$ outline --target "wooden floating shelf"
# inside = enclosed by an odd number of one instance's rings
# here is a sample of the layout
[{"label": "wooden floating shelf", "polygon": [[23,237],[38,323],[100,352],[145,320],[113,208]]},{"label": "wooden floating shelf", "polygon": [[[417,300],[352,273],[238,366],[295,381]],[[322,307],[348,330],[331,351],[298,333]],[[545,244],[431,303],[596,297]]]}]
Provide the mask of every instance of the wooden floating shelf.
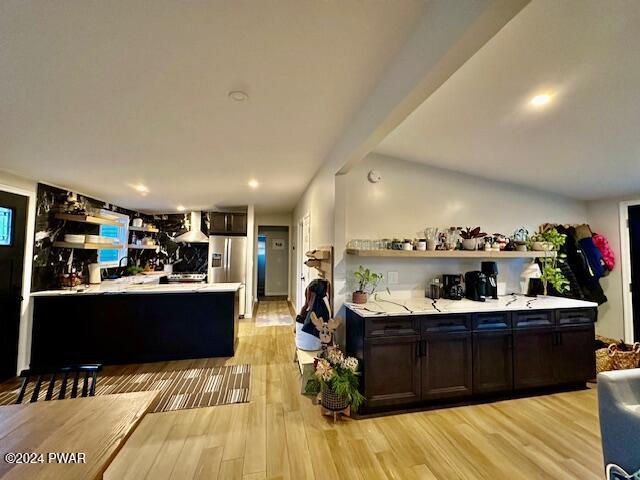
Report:
[{"label": "wooden floating shelf", "polygon": [[330,258],[331,254],[331,253],[329,249],[324,249],[320,248],[322,249],[317,249],[308,251],[305,255],[310,259],[315,260],[326,260]]},{"label": "wooden floating shelf", "polygon": [[153,233],[158,233],[160,229],[153,227],[139,227],[129,226],[129,230],[131,231],[135,231]]},{"label": "wooden floating shelf", "polygon": [[61,248],[84,249],[90,250],[113,249],[120,249],[125,248],[121,245],[106,244],[88,243],[73,243],[61,241],[57,241],[53,243],[53,247]]},{"label": "wooden floating shelf", "polygon": [[389,249],[377,250],[346,249],[346,254],[361,257],[393,257],[416,258],[478,258],[501,259],[553,257],[557,252],[543,251],[489,251],[479,250],[475,251],[455,250],[451,251],[439,250],[432,251],[402,250],[393,250]]},{"label": "wooden floating shelf", "polygon": [[79,214],[70,214],[58,213],[54,215],[56,219],[84,223],[100,225],[111,225],[120,227],[124,225],[117,221],[110,219],[95,216]]},{"label": "wooden floating shelf", "polygon": [[160,247],[158,246],[160,245],[141,245],[129,244],[128,247],[130,249],[149,250],[154,250]]}]

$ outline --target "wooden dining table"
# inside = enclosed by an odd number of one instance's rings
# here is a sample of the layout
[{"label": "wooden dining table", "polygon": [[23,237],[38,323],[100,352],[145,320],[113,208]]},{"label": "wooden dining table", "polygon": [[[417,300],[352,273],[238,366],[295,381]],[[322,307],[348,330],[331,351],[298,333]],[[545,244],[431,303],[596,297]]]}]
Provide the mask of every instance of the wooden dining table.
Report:
[{"label": "wooden dining table", "polygon": [[0,407],[0,479],[54,479],[58,480],[77,479],[101,479],[105,470],[138,424],[151,407],[159,392],[147,391],[51,401],[40,401],[33,403]]}]

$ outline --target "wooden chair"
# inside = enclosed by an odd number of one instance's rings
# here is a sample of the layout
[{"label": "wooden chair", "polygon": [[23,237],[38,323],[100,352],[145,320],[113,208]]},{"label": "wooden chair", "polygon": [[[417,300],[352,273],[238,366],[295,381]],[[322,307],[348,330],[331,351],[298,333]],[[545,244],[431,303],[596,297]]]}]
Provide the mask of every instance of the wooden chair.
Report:
[{"label": "wooden chair", "polygon": [[70,398],[76,398],[78,395],[79,383],[82,376],[81,397],[94,396],[98,373],[102,368],[102,364],[88,364],[62,367],[54,371],[48,370],[35,369],[23,370],[20,375],[23,379],[22,384],[15,404],[21,404],[24,398],[27,387],[31,378],[35,378],[34,388],[30,400],[30,404],[37,401],[42,387],[47,381],[49,382],[44,400],[48,401],[52,399],[54,389],[57,376],[61,375],[62,380],[57,398],[64,399],[66,394],[68,383],[71,376],[72,381]]}]

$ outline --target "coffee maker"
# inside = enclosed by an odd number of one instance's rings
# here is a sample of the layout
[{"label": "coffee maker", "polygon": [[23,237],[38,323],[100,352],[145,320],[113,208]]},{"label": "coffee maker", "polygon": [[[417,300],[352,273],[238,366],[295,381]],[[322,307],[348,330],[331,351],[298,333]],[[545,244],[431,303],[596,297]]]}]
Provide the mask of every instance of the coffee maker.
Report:
[{"label": "coffee maker", "polygon": [[491,297],[493,299],[498,299],[497,279],[498,271],[496,262],[490,261],[481,262],[481,269],[482,273],[486,276],[486,290],[485,292],[487,297]]},{"label": "coffee maker", "polygon": [[455,275],[449,274],[443,274],[443,292],[442,297],[446,299],[455,300],[461,300],[464,296],[464,292],[462,284],[462,276],[459,274]]},{"label": "coffee maker", "polygon": [[486,294],[487,278],[485,274],[480,271],[471,271],[465,273],[465,284],[466,298],[470,300],[484,302],[486,298]]}]

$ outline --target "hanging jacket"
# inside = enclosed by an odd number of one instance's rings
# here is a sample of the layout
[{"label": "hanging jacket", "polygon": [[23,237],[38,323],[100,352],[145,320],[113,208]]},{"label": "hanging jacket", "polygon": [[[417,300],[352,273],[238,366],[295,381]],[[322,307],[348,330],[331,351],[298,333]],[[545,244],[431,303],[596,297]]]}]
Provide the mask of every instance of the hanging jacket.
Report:
[{"label": "hanging jacket", "polygon": [[593,236],[594,243],[601,253],[602,257],[607,269],[611,271],[615,268],[615,255],[609,244],[608,240],[601,234],[595,233]]},{"label": "hanging jacket", "polygon": [[590,266],[593,273],[594,280],[599,280],[607,271],[602,255],[600,251],[595,244],[592,237],[580,239],[578,242]]},{"label": "hanging jacket", "polygon": [[328,298],[330,290],[330,285],[328,281],[324,279],[315,279],[309,283],[305,290],[305,295],[306,301],[296,321],[303,322],[302,331],[319,338],[319,332],[311,320],[312,311],[317,317],[323,319],[326,323],[331,317],[330,308]]}]

